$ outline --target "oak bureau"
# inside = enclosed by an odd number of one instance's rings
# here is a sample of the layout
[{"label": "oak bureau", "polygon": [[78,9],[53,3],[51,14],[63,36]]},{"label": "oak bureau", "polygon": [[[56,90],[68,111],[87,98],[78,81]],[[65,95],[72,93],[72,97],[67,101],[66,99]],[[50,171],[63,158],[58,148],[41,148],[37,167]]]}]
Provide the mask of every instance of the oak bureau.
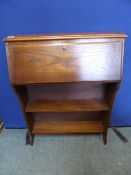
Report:
[{"label": "oak bureau", "polygon": [[122,76],[123,55],[124,47],[124,40],[127,35],[119,32],[114,32],[110,33],[89,33],[55,34],[27,35],[23,35],[9,36],[4,39],[8,63],[9,78],[12,86],[19,99],[26,123],[27,128],[26,142],[32,146],[35,134],[45,134],[84,133],[102,133],[103,135],[104,145],[107,141],[107,133],[110,116],[116,91],[118,90]]}]

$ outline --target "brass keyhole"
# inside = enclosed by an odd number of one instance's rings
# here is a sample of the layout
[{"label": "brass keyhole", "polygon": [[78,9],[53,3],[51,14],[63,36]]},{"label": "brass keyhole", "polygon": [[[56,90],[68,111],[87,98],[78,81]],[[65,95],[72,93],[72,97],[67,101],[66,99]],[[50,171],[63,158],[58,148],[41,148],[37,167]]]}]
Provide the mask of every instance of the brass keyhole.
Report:
[{"label": "brass keyhole", "polygon": [[66,50],[66,47],[64,46],[62,46],[62,50]]}]

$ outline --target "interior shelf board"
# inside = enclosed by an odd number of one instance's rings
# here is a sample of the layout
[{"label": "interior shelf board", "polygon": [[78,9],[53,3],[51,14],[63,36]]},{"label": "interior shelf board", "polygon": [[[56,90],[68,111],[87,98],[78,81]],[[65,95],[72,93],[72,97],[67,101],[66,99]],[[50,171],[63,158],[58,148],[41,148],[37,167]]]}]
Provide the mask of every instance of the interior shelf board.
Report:
[{"label": "interior shelf board", "polygon": [[101,99],[88,99],[86,100],[67,100],[63,101],[55,100],[51,100],[33,101],[29,101],[25,109],[26,112],[64,112],[87,111],[108,111],[109,109],[108,105],[106,104],[105,100]]},{"label": "interior shelf board", "polygon": [[102,121],[64,121],[45,122],[38,121],[34,123],[34,127],[33,128],[32,133],[37,134],[58,134],[62,133],[60,134],[73,133],[99,133],[104,131],[104,127],[103,126]]}]

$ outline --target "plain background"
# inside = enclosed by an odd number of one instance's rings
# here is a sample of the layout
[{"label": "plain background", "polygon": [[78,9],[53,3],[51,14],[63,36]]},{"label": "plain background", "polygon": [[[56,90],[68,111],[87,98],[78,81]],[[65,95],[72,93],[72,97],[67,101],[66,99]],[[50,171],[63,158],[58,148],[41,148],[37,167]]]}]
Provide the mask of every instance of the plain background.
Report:
[{"label": "plain background", "polygon": [[121,85],[116,97],[111,119],[110,125],[125,126],[131,126],[131,45],[131,0],[21,0],[0,0],[0,116],[3,120],[6,127],[14,127],[18,128],[25,127],[25,123],[23,119],[22,113],[16,96],[13,92],[9,83],[8,76],[7,65],[5,53],[4,43],[2,41],[3,38],[8,35],[21,34],[45,33],[68,32],[109,31],[118,31],[123,32],[129,35],[126,40],[125,47],[123,78]]}]

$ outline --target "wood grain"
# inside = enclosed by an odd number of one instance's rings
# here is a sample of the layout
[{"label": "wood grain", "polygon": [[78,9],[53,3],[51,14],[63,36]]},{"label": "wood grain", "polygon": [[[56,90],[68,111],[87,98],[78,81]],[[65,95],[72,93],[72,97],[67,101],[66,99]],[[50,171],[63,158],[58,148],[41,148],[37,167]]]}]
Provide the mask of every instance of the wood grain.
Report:
[{"label": "wood grain", "polygon": [[67,121],[65,122],[70,121],[102,121],[103,118],[102,113],[101,111],[83,111],[81,112],[35,112],[31,113],[33,118],[34,123],[37,122],[48,122],[63,121]]},{"label": "wood grain", "polygon": [[117,32],[90,32],[86,33],[87,32],[83,33],[67,33],[45,34],[29,35],[18,35],[12,36],[14,35],[6,37],[3,41],[7,42],[22,41],[33,41],[37,40],[35,41],[42,40],[54,40],[58,39],[56,40],[63,39],[71,39],[88,38],[123,38],[127,37],[127,35],[123,33]]},{"label": "wood grain", "polygon": [[102,99],[87,99],[89,100],[83,99],[85,100],[66,100],[60,101],[52,100],[36,101],[32,101],[28,102],[28,103],[25,110],[27,112],[51,112],[65,112],[82,111],[108,111],[108,106],[104,100]]},{"label": "wood grain", "polygon": [[[93,42],[89,39],[87,40],[73,40],[50,41],[52,42],[47,41],[43,41],[19,42],[8,43],[7,47],[8,57],[10,81],[14,84],[40,83],[63,82],[69,82],[92,81],[116,81],[121,79],[121,63],[122,65],[121,56],[121,50],[123,39],[115,40],[112,43],[110,39],[104,39],[103,44],[100,38]],[[12,53],[8,48],[12,47]]]},{"label": "wood grain", "polygon": [[68,122],[62,122],[56,121],[58,122],[35,122],[32,133],[37,134],[59,134],[63,133],[61,134],[68,133],[98,133],[103,132],[103,126],[101,121],[82,121],[76,122],[72,121]]},{"label": "wood grain", "polygon": [[103,130],[102,117],[101,112],[67,112],[69,113],[57,112],[54,113],[50,112],[38,113],[34,112],[36,113],[32,113],[34,124],[33,128],[32,133],[37,134],[55,134],[74,133],[98,133],[103,132]]},{"label": "wood grain", "polygon": [[29,101],[33,101],[52,100],[59,100],[57,101],[64,100],[75,100],[90,99],[99,98],[97,99],[102,99],[104,98],[105,90],[105,85],[104,83],[92,82],[81,82],[77,83],[55,83],[39,84],[29,85],[25,86],[27,87]]}]

